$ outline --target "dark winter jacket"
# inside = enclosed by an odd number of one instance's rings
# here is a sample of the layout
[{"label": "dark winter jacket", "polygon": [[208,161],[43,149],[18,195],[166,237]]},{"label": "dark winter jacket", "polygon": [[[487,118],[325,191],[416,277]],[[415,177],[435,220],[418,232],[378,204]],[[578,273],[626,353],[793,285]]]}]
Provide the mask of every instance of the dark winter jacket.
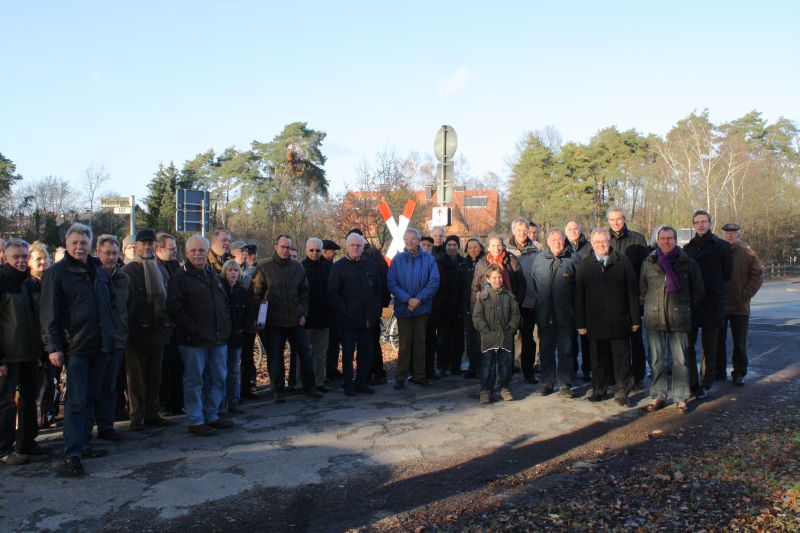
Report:
[{"label": "dark winter jacket", "polygon": [[472,296],[472,282],[477,264],[485,257],[485,253],[482,250],[478,258],[474,260],[468,254],[465,258],[465,275],[467,282],[462,293],[462,307],[467,314],[471,314],[474,303]]},{"label": "dark winter jacket", "polygon": [[[394,257],[389,268],[388,277],[389,290],[394,297],[394,314],[399,317],[414,317],[431,313],[433,299],[439,289],[439,270],[432,255],[418,248],[417,254],[413,255],[405,251],[401,252]],[[408,301],[412,298],[417,298],[423,302],[413,313],[408,310]]]},{"label": "dark winter jacket", "polygon": [[467,277],[467,260],[458,254],[452,259],[446,254],[436,260],[439,267],[440,278],[439,289],[433,303],[433,313],[441,318],[445,316],[455,319],[463,317],[466,310],[463,301],[464,288],[470,284]]},{"label": "dark winter jacket", "polygon": [[651,251],[644,236],[637,232],[629,230],[625,224],[619,235],[609,228],[611,239],[610,244],[612,248],[621,254],[627,256],[630,261],[638,280],[640,275],[642,263]]},{"label": "dark winter jacket", "polygon": [[132,310],[134,294],[132,290],[130,277],[117,265],[111,276],[111,281],[115,296],[117,311],[115,317],[115,351],[123,351],[128,345],[129,331],[129,317]]},{"label": "dark winter jacket", "polygon": [[526,288],[524,297],[521,302],[521,307],[531,309],[535,308],[536,300],[536,293],[533,281],[533,266],[536,256],[540,253],[531,247],[529,250],[533,249],[535,251],[530,251],[523,254],[519,257],[520,268],[525,280],[525,284]]},{"label": "dark winter jacket", "polygon": [[658,262],[657,252],[653,251],[646,259],[643,265],[640,280],[639,291],[641,299],[644,303],[644,325],[646,329],[656,331],[687,332],[691,331],[693,313],[704,297],[704,289],[702,275],[696,262],[682,250],[672,265],[678,280],[680,287],[679,292],[669,294],[666,290],[665,272]]},{"label": "dark winter jacket", "polygon": [[507,241],[506,246],[506,250],[516,257],[520,257],[526,254],[535,253],[539,252],[539,249],[533,241],[527,240],[525,244],[522,245],[518,244],[512,235]]},{"label": "dark winter jacket", "polygon": [[246,322],[246,315],[250,299],[250,293],[242,284],[240,279],[232,286],[228,283],[228,281],[220,276],[220,280],[228,298],[228,307],[231,323],[231,333],[227,343],[230,348],[238,348],[242,346],[245,333],[250,331],[249,323]]},{"label": "dark winter jacket", "polygon": [[560,258],[560,264],[554,271],[550,270],[556,259],[547,246],[544,252],[537,254],[533,264],[533,281],[536,294],[535,319],[539,328],[553,326],[574,328],[575,273],[576,269],[576,264],[569,247],[565,248]]},{"label": "dark winter jacket", "polygon": [[593,254],[593,249],[590,243],[581,232],[577,243],[567,240],[567,245],[570,247],[574,254],[578,256],[577,261]]},{"label": "dark winter jacket", "polygon": [[620,254],[614,250],[610,250],[605,268],[593,252],[579,261],[576,268],[575,309],[575,328],[580,329],[586,328],[588,337],[592,339],[614,339],[630,337],[632,325],[640,325],[638,281],[628,258]]},{"label": "dark winter jacket", "polygon": [[733,268],[731,248],[728,243],[710,232],[703,236],[696,235],[683,248],[687,255],[696,261],[702,274],[705,291],[705,296],[695,312],[693,318],[695,326],[702,327],[716,328],[723,327],[724,323],[725,293],[725,284],[731,279]]},{"label": "dark winter jacket", "polygon": [[367,242],[364,247],[363,256],[372,260],[376,267],[383,287],[384,292],[381,296],[381,307],[388,307],[391,300],[391,294],[388,285],[388,273],[389,265],[381,251],[381,250],[371,245]]},{"label": "dark winter jacket", "polygon": [[[518,258],[510,253],[506,253],[504,260],[505,267],[508,272],[511,285],[511,292],[515,299],[525,294],[526,288],[526,281],[520,266]],[[478,293],[487,285],[486,272],[489,264],[487,258],[483,257],[476,266],[471,284],[472,290],[472,302],[474,303]]]},{"label": "dark winter jacket", "polygon": [[382,297],[384,290],[377,267],[370,258],[362,256],[359,261],[353,261],[346,255],[332,266],[329,283],[328,296],[334,309],[339,326],[351,328],[365,328],[377,325],[381,314]]},{"label": "dark winter jacket", "polygon": [[219,277],[207,263],[202,269],[196,267],[188,262],[169,280],[167,309],[176,329],[176,341],[178,345],[193,346],[219,346],[227,343],[231,333],[231,321],[226,292]]},{"label": "dark winter jacket", "polygon": [[157,258],[158,263],[162,266],[167,273],[170,279],[181,267],[180,263],[176,260],[163,261]]},{"label": "dark winter jacket", "polygon": [[45,270],[42,281],[40,318],[43,342],[47,353],[62,352],[68,357],[72,355],[95,355],[112,353],[115,348],[116,335],[114,321],[117,311],[115,296],[111,281],[96,258],[90,255],[85,264],[66,254],[64,258]]},{"label": "dark winter jacket", "polygon": [[[173,327],[169,317],[166,313],[161,317],[156,317],[153,303],[148,302],[143,264],[133,261],[123,267],[122,272],[130,278],[130,288],[132,296],[132,306],[128,318],[129,331],[128,338],[128,346],[144,348],[150,347],[159,348],[168,344],[172,335]],[[167,285],[169,281],[169,274],[158,261],[157,264]]]},{"label": "dark winter jacket", "polygon": [[13,363],[35,362],[40,360],[43,348],[39,320],[39,290],[38,285],[29,275],[29,271],[19,272],[9,264],[3,264],[0,268],[0,364]]},{"label": "dark winter jacket", "polygon": [[250,290],[251,296],[249,319],[255,321],[257,317],[260,304],[266,299],[268,306],[266,326],[285,327],[291,327],[298,326],[301,317],[307,317],[309,312],[309,288],[305,270],[299,261],[291,259],[283,259],[274,254],[272,256],[259,263],[252,281]]},{"label": "dark winter jacket", "polygon": [[328,328],[335,324],[335,309],[330,303],[328,292],[330,275],[333,263],[321,259],[316,261],[305,258],[301,263],[304,267],[309,288],[309,312],[306,318],[305,329],[323,329]]},{"label": "dark winter jacket", "polygon": [[517,301],[503,286],[499,291],[490,287],[486,287],[477,295],[472,318],[474,327],[480,333],[482,353],[494,349],[503,349],[511,352],[514,348],[514,335],[520,324],[520,314]]},{"label": "dark winter jacket", "polygon": [[733,270],[732,276],[725,288],[726,299],[725,304],[725,315],[750,315],[750,301],[763,284],[763,269],[756,253],[742,242],[736,246],[732,246]]}]

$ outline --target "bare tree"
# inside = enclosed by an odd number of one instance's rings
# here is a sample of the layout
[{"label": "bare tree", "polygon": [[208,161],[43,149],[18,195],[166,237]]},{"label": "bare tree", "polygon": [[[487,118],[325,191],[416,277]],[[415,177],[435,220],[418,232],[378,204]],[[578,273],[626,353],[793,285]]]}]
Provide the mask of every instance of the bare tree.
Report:
[{"label": "bare tree", "polygon": [[96,208],[99,199],[100,189],[103,184],[110,180],[110,176],[104,164],[91,162],[86,168],[82,176],[83,186],[88,198],[88,206],[91,218]]}]

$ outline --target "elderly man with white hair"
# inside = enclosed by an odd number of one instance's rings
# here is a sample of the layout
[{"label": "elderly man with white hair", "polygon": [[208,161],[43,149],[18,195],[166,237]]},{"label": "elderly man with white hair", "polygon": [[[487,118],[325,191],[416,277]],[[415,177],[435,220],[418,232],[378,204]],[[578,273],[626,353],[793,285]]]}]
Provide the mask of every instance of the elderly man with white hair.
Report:
[{"label": "elderly man with white hair", "polygon": [[206,238],[199,235],[192,235],[185,244],[186,263],[169,280],[167,303],[167,310],[175,325],[175,337],[185,367],[183,379],[184,406],[189,424],[189,432],[199,436],[211,436],[219,429],[229,428],[233,425],[231,421],[219,418],[218,409],[225,395],[227,372],[227,343],[232,329],[227,296],[221,280],[207,262],[210,244]]},{"label": "elderly man with white hair", "polygon": [[326,363],[330,329],[333,325],[334,309],[329,302],[328,292],[329,280],[333,263],[322,259],[323,241],[317,237],[307,239],[305,249],[306,257],[300,262],[305,270],[309,288],[309,310],[305,325],[306,333],[309,341],[313,363],[316,389],[320,392],[330,391],[325,385],[326,373]]},{"label": "elderly man with white hair", "polygon": [[[342,363],[344,379],[343,389],[346,395],[351,396],[358,392],[373,394],[374,390],[367,384],[373,355],[371,329],[379,322],[382,306],[383,284],[376,265],[371,259],[363,255],[365,240],[363,236],[353,233],[347,237],[345,248],[345,256],[334,264],[331,270],[328,297],[336,312],[342,348]],[[357,348],[357,375],[353,377],[353,353]]]},{"label": "elderly man with white hair", "polygon": [[64,258],[45,271],[42,282],[40,319],[45,351],[54,366],[60,367],[66,363],[69,380],[65,402],[64,439],[65,443],[65,461],[61,466],[61,473],[77,477],[84,473],[80,457],[99,457],[106,454],[106,450],[93,450],[87,447],[88,435],[92,415],[90,406],[96,404],[109,356],[114,352],[116,343],[114,317],[116,313],[115,295],[111,280],[98,259],[89,255],[93,238],[91,228],[76,222],[66,232],[66,252]]}]

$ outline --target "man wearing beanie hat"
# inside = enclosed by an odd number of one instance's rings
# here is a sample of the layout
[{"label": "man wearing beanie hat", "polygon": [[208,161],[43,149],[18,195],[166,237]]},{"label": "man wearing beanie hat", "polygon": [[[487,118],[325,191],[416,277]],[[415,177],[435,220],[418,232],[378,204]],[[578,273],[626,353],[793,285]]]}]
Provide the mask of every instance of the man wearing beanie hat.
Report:
[{"label": "man wearing beanie hat", "polygon": [[437,258],[440,275],[439,291],[434,298],[433,307],[433,316],[438,315],[437,356],[437,365],[441,374],[445,375],[449,373],[457,375],[462,374],[461,365],[461,360],[464,348],[463,319],[466,308],[463,296],[467,285],[471,280],[467,281],[467,267],[465,258],[459,254],[460,240],[457,235],[448,235],[445,240],[443,245],[445,253]]}]

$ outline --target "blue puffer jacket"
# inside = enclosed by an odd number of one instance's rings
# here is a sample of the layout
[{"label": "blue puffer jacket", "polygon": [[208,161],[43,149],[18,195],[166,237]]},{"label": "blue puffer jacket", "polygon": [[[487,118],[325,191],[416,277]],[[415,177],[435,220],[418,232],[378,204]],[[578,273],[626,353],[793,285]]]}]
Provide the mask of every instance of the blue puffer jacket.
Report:
[{"label": "blue puffer jacket", "polygon": [[[439,273],[434,257],[420,249],[415,257],[404,251],[395,256],[388,271],[388,287],[394,298],[394,308],[396,317],[416,317],[431,312],[433,298],[437,293],[439,286]],[[412,313],[408,311],[407,304],[410,298],[419,298],[423,304]]]}]

